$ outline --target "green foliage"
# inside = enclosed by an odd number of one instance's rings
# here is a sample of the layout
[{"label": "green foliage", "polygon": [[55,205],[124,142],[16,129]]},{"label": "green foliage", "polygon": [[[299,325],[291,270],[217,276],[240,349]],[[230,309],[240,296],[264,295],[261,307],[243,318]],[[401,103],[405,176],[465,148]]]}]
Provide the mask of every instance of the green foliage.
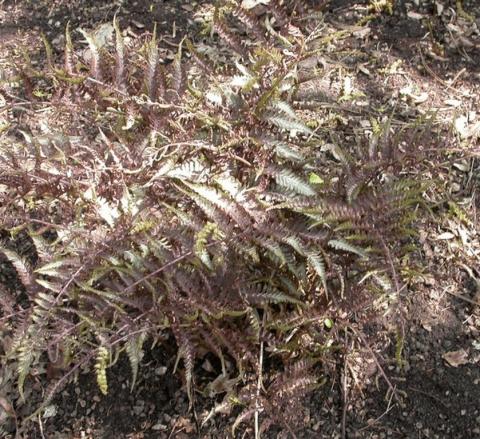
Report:
[{"label": "green foliage", "polygon": [[95,367],[97,382],[99,388],[102,394],[106,395],[108,392],[108,384],[107,379],[106,370],[108,363],[109,358],[109,354],[108,350],[104,347],[99,347],[96,358]]}]

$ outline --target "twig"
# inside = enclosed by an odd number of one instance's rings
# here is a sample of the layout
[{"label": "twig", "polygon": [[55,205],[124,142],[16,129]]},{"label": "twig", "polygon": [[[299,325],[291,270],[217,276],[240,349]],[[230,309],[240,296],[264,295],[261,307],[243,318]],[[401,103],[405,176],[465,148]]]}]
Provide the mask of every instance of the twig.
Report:
[{"label": "twig", "polygon": [[260,333],[261,340],[260,345],[259,355],[258,376],[256,394],[254,422],[255,432],[255,439],[260,439],[259,424],[259,407],[260,391],[263,386],[263,366],[264,348],[263,331],[265,326],[266,320],[266,313],[264,312],[262,320],[262,327]]},{"label": "twig", "polygon": [[173,434],[175,433],[173,432],[178,433],[182,430],[180,430],[176,432],[175,430],[177,426],[178,422],[178,419],[177,419],[174,424],[168,437],[168,439],[171,439]]},{"label": "twig", "polygon": [[408,387],[408,389],[413,391],[424,395],[429,397],[438,402],[444,407],[448,409],[450,409],[450,407],[439,398],[427,392],[412,387]]},{"label": "twig", "polygon": [[260,439],[259,424],[259,406],[260,390],[262,386],[263,364],[264,341],[262,340],[260,344],[259,361],[259,369],[258,376],[256,393],[255,412],[254,418],[255,420],[255,439]]},{"label": "twig", "polygon": [[45,439],[45,437],[43,429],[43,424],[41,419],[41,415],[39,413],[38,416],[38,420],[40,432],[42,439]]},{"label": "twig", "polygon": [[474,305],[479,306],[480,306],[480,304],[479,302],[468,298],[458,293],[451,292],[445,289],[444,291],[449,294],[457,298],[467,302]]},{"label": "twig", "polygon": [[365,339],[362,334],[359,333],[356,329],[352,327],[352,329],[356,336],[360,339],[372,356],[373,359],[381,374],[395,398],[398,403],[402,402],[401,401],[397,394],[396,387],[393,385],[380,364],[376,355],[373,350]]},{"label": "twig", "polygon": [[[342,386],[343,406],[342,410],[341,431],[341,438],[346,439],[346,424],[347,406],[348,402],[347,387],[347,367],[348,361],[347,354],[345,354],[344,357],[342,376]],[[348,343],[348,333],[349,332],[345,331],[345,347]]]},{"label": "twig", "polygon": [[422,52],[420,49],[419,52],[422,63],[423,66],[432,77],[433,79],[442,85],[446,87],[444,90],[445,91],[449,90],[451,87],[456,93],[460,93],[457,89],[453,88],[453,87],[455,83],[462,74],[464,73],[465,69],[460,70],[450,83],[449,82],[444,80],[437,75],[430,67],[426,62]]},{"label": "twig", "polygon": [[393,406],[391,404],[392,399],[394,394],[392,393],[389,399],[388,403],[387,408],[384,413],[383,413],[378,417],[366,426],[361,428],[362,429],[357,430],[357,432],[361,432],[366,430],[376,423],[380,420],[393,409]]}]

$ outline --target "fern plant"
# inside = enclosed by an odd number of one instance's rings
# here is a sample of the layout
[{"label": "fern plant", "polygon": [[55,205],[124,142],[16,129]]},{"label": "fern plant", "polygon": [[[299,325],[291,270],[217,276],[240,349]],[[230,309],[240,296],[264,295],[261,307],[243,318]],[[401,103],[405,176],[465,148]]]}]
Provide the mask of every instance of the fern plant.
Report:
[{"label": "fern plant", "polygon": [[[390,133],[356,158],[338,145],[326,150],[319,135],[307,126],[305,114],[298,110],[298,65],[311,54],[298,26],[288,14],[291,5],[272,1],[272,15],[260,19],[233,1],[219,6],[212,15],[215,44],[233,49],[225,65],[217,65],[195,49],[193,42],[184,38],[171,65],[160,63],[156,34],[147,42],[126,43],[116,21],[113,46],[100,48],[93,35],[82,31],[91,53],[88,65],[75,50],[67,27],[64,67],[54,65],[34,76],[50,83],[54,111],[49,121],[49,134],[40,134],[37,126],[19,136],[10,130],[0,139],[0,227],[5,238],[0,247],[0,256],[13,268],[22,291],[12,288],[1,302],[3,330],[14,341],[4,354],[8,365],[16,370],[18,389],[21,396],[34,366],[47,358],[60,364],[64,374],[48,386],[45,403],[83,367],[93,363],[100,392],[108,393],[108,368],[123,351],[132,367],[132,388],[137,380],[145,341],[173,334],[178,348],[177,366],[183,366],[190,403],[195,404],[194,364],[203,351],[218,355],[224,375],[238,374],[238,382],[244,382],[233,400],[245,406],[234,427],[257,412],[263,419],[262,430],[276,423],[291,429],[295,420],[281,420],[287,406],[315,387],[318,378],[308,372],[310,365],[325,356],[337,332],[323,322],[335,322],[336,328],[347,327],[351,318],[385,292],[392,297],[399,286],[398,260],[411,234],[411,209],[418,204],[422,187],[402,176],[385,180],[382,173],[398,159],[391,156]],[[266,391],[251,386],[258,371],[258,353],[261,347],[286,364]],[[32,242],[34,261],[27,263],[14,244],[20,232]],[[257,36],[259,45],[248,47],[238,41],[238,31]],[[236,372],[226,367],[226,356],[235,360]],[[311,175],[325,176],[320,185]]]}]

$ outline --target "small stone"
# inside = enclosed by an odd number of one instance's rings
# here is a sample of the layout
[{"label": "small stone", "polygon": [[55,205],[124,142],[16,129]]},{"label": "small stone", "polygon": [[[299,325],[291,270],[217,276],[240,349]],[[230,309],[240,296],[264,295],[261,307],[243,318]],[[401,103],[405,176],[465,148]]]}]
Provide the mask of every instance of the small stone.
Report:
[{"label": "small stone", "polygon": [[451,191],[454,192],[458,192],[462,189],[461,188],[460,184],[459,184],[455,182],[453,182],[450,187],[451,187]]},{"label": "small stone", "polygon": [[144,24],[139,22],[135,20],[132,20],[132,24],[139,29],[141,29],[145,28],[145,25]]},{"label": "small stone", "polygon": [[444,348],[449,349],[452,347],[452,341],[447,339],[448,340],[444,340],[443,344]]},{"label": "small stone", "polygon": [[60,34],[52,40],[52,45],[56,47],[62,47],[64,44],[65,40],[65,36],[62,34]]},{"label": "small stone", "polygon": [[167,430],[167,426],[163,424],[159,423],[152,425],[151,429],[155,431],[163,431]]},{"label": "small stone", "polygon": [[163,366],[161,367],[159,367],[155,369],[155,374],[159,376],[161,376],[165,375],[166,371],[167,371],[167,367]]}]

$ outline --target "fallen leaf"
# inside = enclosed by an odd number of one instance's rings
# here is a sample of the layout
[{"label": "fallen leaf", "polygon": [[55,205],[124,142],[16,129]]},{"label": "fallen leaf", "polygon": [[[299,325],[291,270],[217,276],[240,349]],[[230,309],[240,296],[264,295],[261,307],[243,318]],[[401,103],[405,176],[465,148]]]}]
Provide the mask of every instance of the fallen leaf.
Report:
[{"label": "fallen leaf", "polygon": [[460,100],[454,99],[447,99],[443,102],[448,105],[451,106],[456,107],[460,106],[462,102]]},{"label": "fallen leaf", "polygon": [[260,4],[268,4],[269,2],[269,0],[243,0],[241,6],[246,9],[251,9]]},{"label": "fallen leaf", "polygon": [[424,92],[418,95],[413,95],[411,96],[414,102],[414,103],[419,104],[427,101],[429,96],[428,95],[428,94]]},{"label": "fallen leaf", "polygon": [[357,37],[358,38],[363,39],[371,33],[371,29],[368,27],[363,27],[363,28],[353,31],[353,36]]},{"label": "fallen leaf", "polygon": [[365,67],[363,65],[359,65],[358,70],[366,75],[370,77],[371,76],[371,72]]},{"label": "fallen leaf", "polygon": [[471,125],[466,134],[467,139],[468,138],[471,137],[475,137],[479,135],[480,135],[480,121],[472,125]]},{"label": "fallen leaf", "polygon": [[467,137],[468,131],[468,120],[466,116],[465,115],[461,115],[455,119],[454,124],[455,129],[459,135],[463,138]]},{"label": "fallen leaf", "polygon": [[424,16],[424,15],[417,13],[413,11],[409,11],[407,14],[408,17],[415,20],[422,20]]},{"label": "fallen leaf", "polygon": [[453,367],[457,367],[468,363],[468,354],[464,349],[460,349],[460,350],[448,352],[442,355],[443,358],[449,365]]},{"label": "fallen leaf", "polygon": [[439,3],[441,2],[436,1],[435,3],[437,15],[440,16],[442,15],[444,8],[443,4]]},{"label": "fallen leaf", "polygon": [[7,414],[12,417],[15,417],[15,412],[12,406],[9,401],[5,398],[4,397],[0,397],[0,405]]},{"label": "fallen leaf", "polygon": [[189,418],[181,416],[178,420],[177,419],[176,426],[177,428],[182,429],[187,433],[191,433],[195,431],[195,427],[191,420]]},{"label": "fallen leaf", "polygon": [[453,166],[455,168],[462,172],[469,172],[470,168],[470,166],[468,163],[462,162],[456,162],[458,163],[454,163]]},{"label": "fallen leaf", "polygon": [[453,233],[449,232],[445,232],[437,236],[437,240],[449,240],[455,238],[455,235]]},{"label": "fallen leaf", "polygon": [[430,333],[432,330],[432,328],[430,324],[423,322],[422,321],[422,326],[426,331]]}]

